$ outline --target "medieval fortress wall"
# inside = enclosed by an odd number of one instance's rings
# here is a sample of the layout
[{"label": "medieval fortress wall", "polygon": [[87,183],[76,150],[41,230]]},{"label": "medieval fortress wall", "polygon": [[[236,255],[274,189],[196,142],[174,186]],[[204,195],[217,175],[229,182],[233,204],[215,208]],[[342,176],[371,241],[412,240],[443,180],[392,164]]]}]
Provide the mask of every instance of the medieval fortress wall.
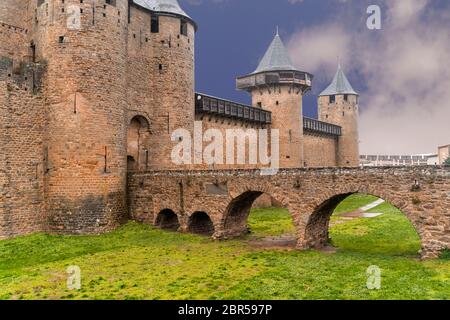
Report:
[{"label": "medieval fortress wall", "polygon": [[[326,95],[318,105],[328,113],[319,119],[342,127],[342,135],[328,132],[320,127],[305,132],[302,122],[302,97],[307,91],[309,78],[287,84],[281,81],[245,89],[251,94],[254,108],[272,112],[272,122],[250,121],[246,118],[195,112],[195,22],[180,9],[176,1],[81,0],[1,0],[0,5],[0,198],[0,238],[40,231],[70,234],[96,233],[111,230],[129,218],[127,198],[127,171],[182,169],[212,169],[204,164],[177,166],[170,160],[174,143],[171,139],[174,131],[181,127],[193,132],[195,120],[203,122],[204,130],[215,127],[224,133],[228,129],[280,129],[280,168],[358,166],[357,125],[357,97],[352,94],[349,101],[343,101],[343,92],[335,92],[339,109]],[[258,164],[221,164],[214,169],[259,168]],[[267,64],[258,74],[269,77],[275,60]],[[168,11],[162,7],[146,7],[148,3],[168,2],[172,5]],[[355,108],[341,116],[341,106]]]}]

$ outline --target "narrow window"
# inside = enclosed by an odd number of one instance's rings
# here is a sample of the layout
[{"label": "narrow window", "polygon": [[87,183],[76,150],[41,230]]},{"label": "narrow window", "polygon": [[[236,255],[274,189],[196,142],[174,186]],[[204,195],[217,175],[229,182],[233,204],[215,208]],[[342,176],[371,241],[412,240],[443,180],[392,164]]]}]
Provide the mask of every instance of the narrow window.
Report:
[{"label": "narrow window", "polygon": [[154,33],[159,33],[159,16],[154,15],[154,16],[151,17],[151,32]]},{"label": "narrow window", "polygon": [[108,150],[106,145],[105,147],[104,162],[104,173],[107,173],[107,154]]},{"label": "narrow window", "polygon": [[186,36],[188,35],[188,26],[187,21],[182,19],[181,21],[180,34]]},{"label": "narrow window", "polygon": [[31,42],[30,48],[31,50],[32,62],[35,63],[36,61],[36,44],[35,46],[34,42]]},{"label": "narrow window", "polygon": [[263,103],[259,102],[257,103],[257,107],[262,108],[262,104]]},{"label": "narrow window", "polygon": [[348,102],[346,101],[348,101],[348,96],[346,93],[344,96],[344,101]]},{"label": "narrow window", "polygon": [[335,103],[336,99],[335,95],[331,95],[329,99],[329,102],[330,104]]}]

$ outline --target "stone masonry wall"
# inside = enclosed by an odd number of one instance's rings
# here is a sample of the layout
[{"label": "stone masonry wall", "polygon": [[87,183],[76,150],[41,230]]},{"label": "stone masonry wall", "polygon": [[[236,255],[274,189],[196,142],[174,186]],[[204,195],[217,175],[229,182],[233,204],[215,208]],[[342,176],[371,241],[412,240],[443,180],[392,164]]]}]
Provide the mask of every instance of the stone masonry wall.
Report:
[{"label": "stone masonry wall", "polygon": [[30,1],[28,0],[0,0],[0,24],[2,23],[21,28],[25,29],[26,24],[26,20],[24,14],[27,8],[27,6]]},{"label": "stone masonry wall", "polygon": [[[229,119],[212,115],[196,115],[196,121],[202,122],[202,129],[203,133],[210,129],[216,129],[220,131],[223,139],[223,151],[222,164],[207,165],[207,164],[193,166],[194,169],[213,169],[217,170],[240,169],[254,169],[264,167],[269,167],[266,165],[262,165],[258,156],[256,165],[251,163],[249,154],[250,152],[250,144],[251,142],[249,138],[245,139],[245,144],[240,144],[245,147],[245,164],[239,163],[238,157],[237,140],[240,138],[246,138],[242,135],[235,139],[234,157],[233,163],[227,163],[227,130],[241,130],[245,133],[250,129],[256,130],[257,133],[259,129],[270,129],[270,125],[264,125],[251,123],[235,119]],[[212,154],[211,153],[208,147],[212,142],[203,142],[203,147],[204,153]],[[270,137],[268,141],[269,144],[266,153],[270,157]],[[252,144],[254,147],[258,147],[258,143]]]},{"label": "stone masonry wall", "polygon": [[34,95],[30,90],[24,91],[27,87],[10,80],[4,80],[0,79],[0,143],[1,147],[0,166],[0,238],[3,238],[26,234],[42,230],[44,213],[44,178],[45,166],[44,135],[46,123],[46,115],[41,94]]},{"label": "stone masonry wall", "polygon": [[25,45],[27,36],[27,31],[22,28],[3,23],[2,23],[0,19],[0,57],[8,58],[12,59],[17,62],[23,61],[27,59],[27,55],[28,53]]},{"label": "stone masonry wall", "polygon": [[337,164],[338,143],[338,139],[332,136],[317,134],[310,134],[305,132],[303,139],[304,139],[304,159],[305,167],[335,167]]}]

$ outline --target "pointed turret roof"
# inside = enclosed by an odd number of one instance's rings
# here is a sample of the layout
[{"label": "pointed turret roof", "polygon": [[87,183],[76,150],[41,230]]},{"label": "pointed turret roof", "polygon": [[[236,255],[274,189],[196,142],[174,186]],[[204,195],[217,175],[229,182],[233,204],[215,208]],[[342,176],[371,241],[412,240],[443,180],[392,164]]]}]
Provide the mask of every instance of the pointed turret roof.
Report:
[{"label": "pointed turret roof", "polygon": [[281,39],[277,29],[277,32],[273,40],[261,61],[258,67],[254,72],[255,73],[270,71],[277,71],[298,70],[293,65],[286,48],[283,43]]},{"label": "pointed turret roof", "polygon": [[358,95],[358,94],[352,87],[350,83],[344,73],[342,69],[340,64],[339,63],[338,69],[334,77],[332,83],[318,96],[326,96],[343,94],[347,94]]},{"label": "pointed turret roof", "polygon": [[136,4],[140,6],[155,12],[167,13],[174,14],[188,18],[189,20],[193,19],[181,8],[177,0],[133,0]]}]

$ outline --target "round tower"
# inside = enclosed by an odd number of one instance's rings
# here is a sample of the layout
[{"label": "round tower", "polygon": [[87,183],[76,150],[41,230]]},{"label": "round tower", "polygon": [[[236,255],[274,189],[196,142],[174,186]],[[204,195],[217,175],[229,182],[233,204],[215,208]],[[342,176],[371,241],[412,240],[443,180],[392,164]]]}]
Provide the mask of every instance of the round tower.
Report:
[{"label": "round tower", "polygon": [[111,230],[127,218],[126,197],[126,83],[124,75],[126,71],[126,49],[128,18],[128,0],[101,1],[57,0],[45,0],[37,8],[35,44],[37,49],[37,59],[46,63],[47,71],[44,82],[48,116],[47,135],[47,144],[45,148],[46,208],[49,231],[64,233],[95,233]]},{"label": "round tower", "polygon": [[301,71],[294,67],[286,49],[277,31],[276,35],[256,70],[251,74],[237,78],[237,88],[241,90],[246,90],[251,94],[253,106],[262,108],[272,112],[272,129],[278,129],[280,138],[279,144],[280,156],[279,162],[281,168],[296,168],[304,166],[303,145],[303,123],[302,100],[303,95],[311,89],[311,83],[313,76],[306,72]]},{"label": "round tower", "polygon": [[[135,0],[135,4],[149,10],[151,17],[149,42],[151,46],[151,64],[150,73],[147,77],[152,78],[148,95],[153,96],[147,111],[151,116],[151,136],[147,145],[141,148],[139,159],[141,163],[136,164],[135,168],[142,169],[181,169],[172,161],[171,154],[175,142],[170,139],[174,131],[181,128],[193,132],[195,117],[194,97],[195,95],[194,62],[195,34],[198,27],[193,20],[180,6],[177,0],[165,0],[149,1]],[[133,107],[139,109],[140,105]],[[143,161],[149,162],[144,164]]]},{"label": "round tower", "polygon": [[318,106],[319,120],[337,125],[342,128],[342,133],[338,140],[338,147],[337,151],[338,161],[338,166],[343,167],[355,167],[359,166],[359,154],[358,107],[358,100],[359,96],[352,87],[344,73],[340,64],[331,84],[319,95],[318,102]]}]

